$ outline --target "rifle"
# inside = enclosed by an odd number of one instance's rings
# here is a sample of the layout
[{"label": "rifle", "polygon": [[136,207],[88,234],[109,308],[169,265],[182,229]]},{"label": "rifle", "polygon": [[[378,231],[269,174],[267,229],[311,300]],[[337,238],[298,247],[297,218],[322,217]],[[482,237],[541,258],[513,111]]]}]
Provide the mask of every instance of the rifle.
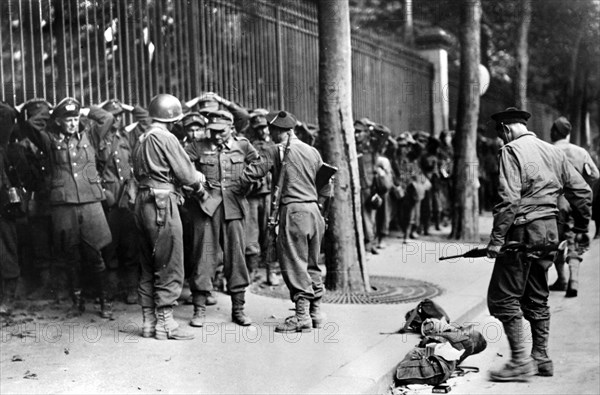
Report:
[{"label": "rifle", "polygon": [[[499,255],[509,252],[523,252],[527,253],[532,252],[543,252],[547,253],[557,251],[565,251],[567,247],[566,241],[563,241],[559,244],[538,244],[529,246],[524,243],[514,242],[510,242],[501,248]],[[479,258],[487,256],[487,248],[474,248],[463,254],[441,257],[439,259],[440,261],[458,258]]]},{"label": "rifle", "polygon": [[271,210],[268,220],[267,241],[266,239],[267,250],[266,255],[267,263],[274,262],[276,258],[276,252],[275,241],[277,236],[276,233],[276,228],[279,223],[279,216],[281,196],[281,192],[285,178],[285,168],[290,148],[291,134],[288,132],[288,139],[286,143],[276,186],[273,190],[271,200]]}]

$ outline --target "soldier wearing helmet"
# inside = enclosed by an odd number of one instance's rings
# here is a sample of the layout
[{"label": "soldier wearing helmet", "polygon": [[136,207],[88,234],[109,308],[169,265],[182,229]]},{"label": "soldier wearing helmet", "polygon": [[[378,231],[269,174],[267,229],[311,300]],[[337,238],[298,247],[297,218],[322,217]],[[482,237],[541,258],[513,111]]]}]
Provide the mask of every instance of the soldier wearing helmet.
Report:
[{"label": "soldier wearing helmet", "polygon": [[179,184],[196,191],[201,191],[205,177],[196,170],[177,139],[170,131],[175,123],[182,118],[182,106],[177,98],[168,94],[159,94],[152,99],[148,109],[153,122],[140,138],[139,143],[134,152],[134,162],[135,176],[139,183],[139,192],[136,200],[135,213],[139,230],[141,234],[141,272],[138,296],[143,312],[142,336],[160,339],[191,340],[194,336],[183,331],[173,317],[173,307],[181,293],[184,279],[182,224],[177,206],[182,203],[182,196],[176,191]]}]

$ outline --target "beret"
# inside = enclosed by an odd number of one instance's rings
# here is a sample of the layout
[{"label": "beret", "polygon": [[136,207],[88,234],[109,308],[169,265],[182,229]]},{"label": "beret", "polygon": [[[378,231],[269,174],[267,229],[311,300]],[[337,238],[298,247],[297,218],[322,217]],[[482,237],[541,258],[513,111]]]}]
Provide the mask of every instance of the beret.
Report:
[{"label": "beret", "polygon": [[116,115],[120,114],[124,112],[124,110],[121,104],[118,100],[114,99],[115,100],[111,100],[105,104],[102,108],[107,111],[114,115]]},{"label": "beret", "polygon": [[75,98],[67,97],[60,101],[56,106],[52,113],[53,117],[56,118],[72,116],[79,116],[81,105]]},{"label": "beret", "polygon": [[527,121],[532,115],[528,112],[520,110],[514,107],[510,107],[502,111],[491,115],[491,118],[498,123],[506,123],[504,124],[518,123],[527,124]]},{"label": "beret", "polygon": [[266,115],[266,119],[269,125],[269,126],[273,126],[282,129],[294,129],[297,123],[297,121],[294,115],[286,111],[280,111],[278,112],[272,112]]},{"label": "beret", "polygon": [[562,116],[560,117],[554,121],[551,129],[555,130],[560,136],[565,137],[570,134],[572,127],[571,123],[564,117]]}]

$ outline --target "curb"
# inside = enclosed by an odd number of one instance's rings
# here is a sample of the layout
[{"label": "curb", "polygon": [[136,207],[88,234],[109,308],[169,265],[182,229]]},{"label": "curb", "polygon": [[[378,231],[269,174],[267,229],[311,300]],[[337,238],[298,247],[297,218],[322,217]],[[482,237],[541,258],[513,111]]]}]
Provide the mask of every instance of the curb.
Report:
[{"label": "curb", "polygon": [[[394,378],[396,366],[404,357],[419,341],[418,334],[389,335],[358,358],[344,365],[306,392],[310,394],[387,394]],[[486,298],[483,297],[457,319],[452,321],[461,324],[472,320],[484,311],[487,306]]]}]

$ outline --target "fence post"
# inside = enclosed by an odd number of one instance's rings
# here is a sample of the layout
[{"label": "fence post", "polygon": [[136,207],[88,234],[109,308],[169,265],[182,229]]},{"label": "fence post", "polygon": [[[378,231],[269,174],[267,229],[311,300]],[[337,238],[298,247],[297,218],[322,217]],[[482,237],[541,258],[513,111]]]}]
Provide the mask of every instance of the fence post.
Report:
[{"label": "fence post", "polygon": [[280,110],[286,109],[285,108],[283,89],[283,64],[282,35],[282,28],[281,13],[281,9],[278,4],[276,7],[276,24],[277,22],[276,31],[277,62],[278,94],[278,106]]}]

